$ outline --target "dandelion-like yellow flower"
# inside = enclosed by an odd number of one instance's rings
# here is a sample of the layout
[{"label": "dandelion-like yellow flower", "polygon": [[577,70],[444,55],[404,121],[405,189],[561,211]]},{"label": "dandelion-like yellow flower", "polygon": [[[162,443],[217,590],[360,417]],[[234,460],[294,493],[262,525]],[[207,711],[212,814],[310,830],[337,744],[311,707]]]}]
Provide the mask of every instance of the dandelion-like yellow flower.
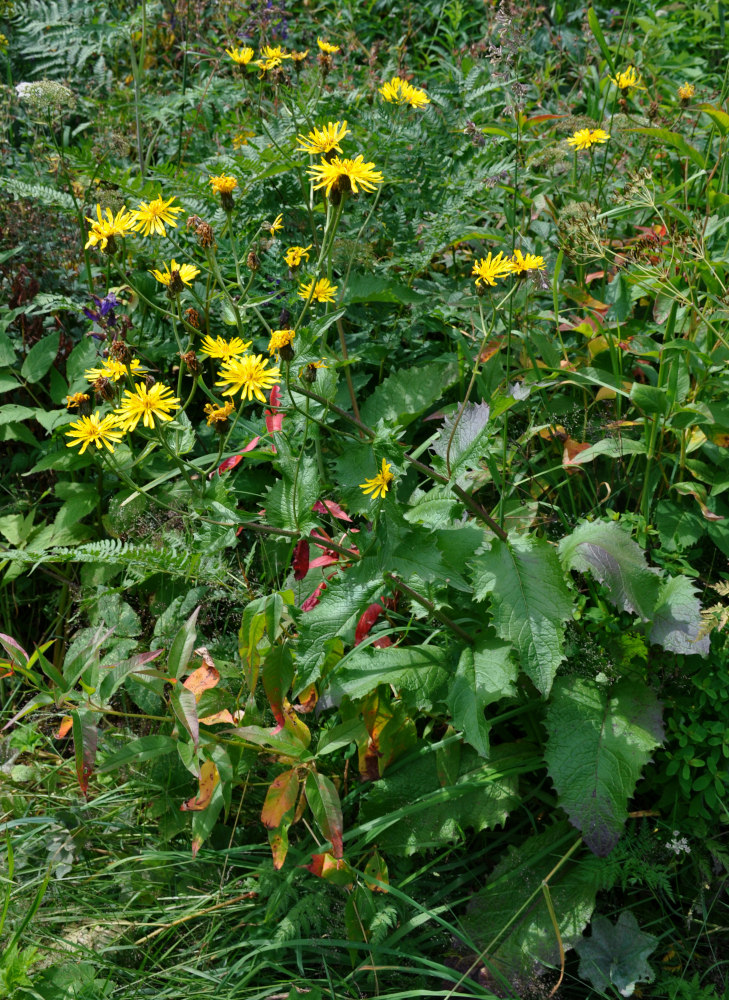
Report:
[{"label": "dandelion-like yellow flower", "polygon": [[209,177],[209,182],[212,187],[213,193],[218,194],[230,194],[237,187],[238,183],[237,179],[233,176],[222,174],[222,175]]},{"label": "dandelion-like yellow flower", "polygon": [[618,73],[617,77],[610,77],[610,79],[620,90],[624,90],[632,88],[641,89],[645,89],[642,84],[640,76],[632,65],[629,65],[626,70]]},{"label": "dandelion-like yellow flower", "polygon": [[214,341],[211,336],[207,336],[202,340],[201,353],[211,358],[226,359],[243,354],[251,346],[251,342],[243,342],[241,338],[237,337],[227,340],[220,336],[217,336]]},{"label": "dandelion-like yellow flower", "polygon": [[695,94],[695,85],[685,82],[678,88],[677,93],[678,99],[682,101],[687,101],[692,99]]},{"label": "dandelion-like yellow flower", "polygon": [[385,101],[399,105],[407,104],[414,108],[422,108],[430,102],[425,91],[411,85],[400,77],[395,76],[390,81],[383,84],[379,91]]},{"label": "dandelion-like yellow flower", "polygon": [[133,375],[139,375],[143,374],[145,370],[141,365],[139,359],[133,359],[127,364],[121,361],[109,357],[99,368],[92,368],[85,371],[85,377],[90,382],[94,382],[100,378],[108,379],[116,383],[123,378],[129,373]]},{"label": "dandelion-like yellow flower", "polygon": [[267,228],[271,235],[271,236],[275,236],[278,231],[283,228],[283,218],[282,214],[278,214],[276,218],[272,224],[264,224],[263,228]]},{"label": "dandelion-like yellow flower", "polygon": [[155,425],[155,418],[159,421],[169,421],[173,419],[174,411],[180,408],[180,399],[172,396],[172,390],[159,383],[154,383],[149,389],[145,383],[138,383],[133,391],[125,390],[124,397],[120,405],[115,412],[118,416],[118,423],[126,431],[133,431],[141,418],[145,427],[153,429]]},{"label": "dandelion-like yellow flower", "polygon": [[231,396],[240,391],[243,398],[250,400],[255,396],[261,403],[267,403],[263,392],[270,390],[280,379],[280,368],[267,368],[268,360],[264,360],[262,355],[246,355],[242,357],[230,358],[224,363],[219,372],[220,380],[214,384],[223,388],[222,394]]},{"label": "dandelion-like yellow flower", "polygon": [[336,53],[340,51],[340,46],[331,44],[325,40],[318,38],[317,41],[317,45],[321,51],[327,54],[332,54]]},{"label": "dandelion-like yellow flower", "polygon": [[291,345],[295,336],[295,331],[292,329],[284,329],[282,330],[276,330],[272,331],[268,347],[269,356],[275,355],[279,357],[282,348],[285,348]]},{"label": "dandelion-like yellow flower", "polygon": [[253,48],[247,47],[238,48],[237,47],[230,49],[225,49],[226,54],[238,65],[247,65],[253,57],[255,53]]},{"label": "dandelion-like yellow flower", "polygon": [[513,256],[509,262],[513,273],[519,275],[524,274],[532,270],[544,270],[546,266],[543,257],[529,253],[524,255],[521,250],[516,249]]},{"label": "dandelion-like yellow flower", "polygon": [[488,257],[474,263],[473,267],[472,274],[476,276],[476,286],[484,284],[495,287],[497,279],[501,279],[511,273],[513,269],[511,262],[503,256],[503,252],[499,252],[494,258],[489,251]]},{"label": "dandelion-like yellow flower", "polygon": [[312,245],[308,245],[307,247],[295,246],[288,248],[284,256],[285,263],[292,269],[299,267],[304,259],[309,260],[309,251]]},{"label": "dandelion-like yellow flower", "polygon": [[282,60],[291,58],[290,54],[286,53],[284,49],[280,46],[273,47],[269,46],[265,46],[261,49],[261,53],[264,59],[268,60],[273,59]]},{"label": "dandelion-like yellow flower", "polygon": [[330,122],[321,129],[314,128],[307,136],[299,135],[297,141],[301,149],[313,155],[329,153],[333,150],[343,153],[339,143],[350,131],[347,127],[347,121]]},{"label": "dandelion-like yellow flower", "polygon": [[135,218],[134,213],[127,211],[126,207],[122,207],[114,217],[109,207],[105,208],[106,218],[102,215],[101,205],[97,204],[97,219],[86,217],[87,221],[91,224],[91,229],[88,233],[88,239],[84,249],[98,245],[102,251],[106,249],[109,241],[115,237],[126,237],[134,228]]},{"label": "dandelion-like yellow flower", "polygon": [[291,59],[296,63],[302,62],[309,54],[309,49],[304,51],[300,51],[292,50],[291,55]]},{"label": "dandelion-like yellow flower", "polygon": [[167,262],[163,262],[164,272],[155,269],[149,271],[156,279],[159,282],[167,287],[174,286],[176,282],[175,275],[179,276],[179,281],[186,285],[190,286],[195,277],[200,273],[200,269],[190,264],[178,264],[173,258],[168,268]]},{"label": "dandelion-like yellow flower", "polygon": [[90,401],[90,396],[86,393],[78,392],[71,395],[67,395],[66,402],[67,409],[77,408]]},{"label": "dandelion-like yellow flower", "polygon": [[234,149],[238,149],[242,146],[247,145],[249,141],[255,134],[254,130],[245,129],[233,137],[233,145]]},{"label": "dandelion-like yellow flower", "polygon": [[71,429],[65,435],[73,439],[67,443],[67,448],[81,445],[80,454],[83,454],[89,445],[94,444],[99,451],[104,446],[108,451],[113,453],[113,445],[119,443],[123,437],[124,431],[119,428],[117,418],[111,414],[101,418],[98,411],[90,416],[84,416],[70,424]]},{"label": "dandelion-like yellow flower", "polygon": [[588,149],[595,144],[605,144],[611,135],[602,129],[590,129],[586,128],[577,131],[571,136],[567,138],[567,143],[572,146],[577,150],[583,150]]},{"label": "dandelion-like yellow flower", "polygon": [[380,497],[384,497],[395,477],[390,470],[391,466],[383,457],[380,471],[372,478],[366,479],[364,483],[360,484],[360,488],[366,494],[371,494],[371,499],[376,499]]},{"label": "dandelion-like yellow flower", "polygon": [[266,72],[276,68],[281,65],[282,61],[280,58],[274,57],[266,59],[259,59],[255,61],[255,65],[259,67],[262,71],[258,79],[260,79],[264,76]]},{"label": "dandelion-like yellow flower", "polygon": [[307,283],[302,283],[297,294],[301,298],[307,300],[312,299],[322,303],[334,303],[338,286],[332,285],[328,278],[321,278],[314,283],[314,279]]},{"label": "dandelion-like yellow flower", "polygon": [[207,425],[209,426],[220,423],[225,423],[234,409],[234,402],[230,400],[219,407],[209,403],[205,405],[204,409],[207,419]]},{"label": "dandelion-like yellow flower", "polygon": [[328,197],[335,186],[338,193],[351,192],[358,193],[358,185],[363,191],[371,192],[375,190],[377,185],[383,183],[384,179],[382,173],[376,170],[373,162],[365,163],[361,154],[354,159],[340,159],[337,155],[329,162],[323,159],[319,165],[310,167],[308,171],[315,183],[314,190],[325,188],[325,193]]},{"label": "dandelion-like yellow flower", "polygon": [[148,203],[141,202],[138,208],[132,213],[137,223],[134,230],[141,232],[146,237],[153,233],[162,236],[166,236],[165,224],[176,227],[177,223],[175,216],[183,211],[182,207],[172,205],[175,196],[165,201],[160,196]]}]

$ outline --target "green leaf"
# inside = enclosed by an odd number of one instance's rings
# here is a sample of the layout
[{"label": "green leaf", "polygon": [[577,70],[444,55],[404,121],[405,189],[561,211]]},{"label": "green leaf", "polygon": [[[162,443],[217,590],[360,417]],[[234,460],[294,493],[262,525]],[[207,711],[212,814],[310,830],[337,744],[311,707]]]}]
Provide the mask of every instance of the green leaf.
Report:
[{"label": "green leaf", "polygon": [[35,383],[45,376],[57,356],[60,343],[60,330],[45,337],[33,346],[27,355],[21,369],[21,375],[28,383]]},{"label": "green leaf", "polygon": [[351,276],[346,292],[345,303],[365,302],[418,303],[423,301],[424,296],[406,285],[388,279],[380,276],[360,274]]},{"label": "green leaf", "polygon": [[504,823],[510,811],[519,805],[517,771],[533,766],[527,759],[524,749],[508,744],[493,749],[489,761],[484,761],[468,747],[463,748],[457,781],[453,784],[442,788],[439,778],[435,752],[424,753],[373,785],[362,807],[361,817],[367,827],[367,840],[376,840],[380,851],[407,856],[461,841],[466,829],[480,830],[496,828]]},{"label": "green leaf", "polygon": [[407,369],[395,373],[383,381],[367,399],[361,409],[362,420],[373,428],[381,419],[389,426],[399,425],[407,426],[442,397],[445,391],[458,380],[458,366],[456,362],[444,360],[430,363],[426,366]]},{"label": "green leaf", "polygon": [[613,76],[616,76],[616,69],[596,14],[594,9],[591,5],[588,9],[588,23],[603,56],[607,62]]},{"label": "green leaf", "polygon": [[199,724],[197,712],[197,704],[193,692],[178,683],[170,694],[170,703],[177,718],[191,737],[194,747],[197,748],[199,741]]},{"label": "green leaf", "polygon": [[331,843],[333,856],[338,859],[343,858],[343,819],[341,803],[336,788],[331,780],[314,770],[306,777],[305,790],[307,802],[312,811],[317,824],[325,838]]},{"label": "green leaf", "polygon": [[167,662],[169,675],[177,680],[182,676],[191,658],[196,641],[196,624],[200,609],[199,605],[179,630],[170,649]]},{"label": "green leaf", "polygon": [[593,852],[601,856],[607,855],[617,843],[627,816],[627,805],[642,771],[652,752],[663,740],[660,705],[651,689],[639,682],[621,681],[612,690],[601,687],[596,682],[575,678],[560,678],[555,684],[546,719],[548,735],[545,758],[551,778],[558,793],[558,801]]},{"label": "green leaf", "polygon": [[632,995],[638,982],[653,982],[655,975],[647,960],[658,944],[658,938],[641,931],[635,917],[631,911],[627,910],[621,913],[616,924],[612,925],[608,919],[600,915],[595,916],[591,925],[591,937],[582,939],[574,944],[580,959],[578,975],[591,983],[596,990],[604,993],[612,984],[622,996],[628,997]]},{"label": "green leaf", "polygon": [[318,497],[319,491],[319,479],[315,460],[310,455],[298,458],[299,466],[291,470],[284,466],[282,468],[283,475],[269,491],[265,499],[266,516],[269,523],[274,526],[302,532],[307,532],[317,525],[317,520],[311,510]]},{"label": "green leaf", "polygon": [[690,159],[701,169],[706,169],[706,164],[703,156],[696,148],[687,143],[681,134],[665,128],[639,127],[634,127],[626,130],[642,133],[657,141],[657,145],[662,147],[671,146],[682,155]]},{"label": "green leaf", "polygon": [[543,539],[512,534],[507,541],[495,540],[489,551],[478,556],[473,563],[474,595],[479,602],[491,596],[493,625],[499,637],[512,643],[520,654],[522,668],[542,694],[547,695],[560,662],[564,658],[562,648],[565,621],[572,616],[573,604],[555,549]]},{"label": "green leaf", "polygon": [[707,656],[710,649],[710,639],[708,635],[698,638],[702,624],[701,607],[694,585],[690,579],[684,576],[678,576],[667,579],[661,587],[653,617],[653,625],[650,635],[650,641],[659,645],[671,652],[695,655]]},{"label": "green leaf", "polygon": [[707,528],[706,521],[688,508],[671,500],[660,500],[656,507],[655,516],[655,525],[658,531],[662,549],[668,552],[673,552],[690,548],[695,545],[706,532]]},{"label": "green leaf", "polygon": [[572,534],[563,538],[559,544],[559,555],[566,568],[590,573],[607,588],[611,601],[620,609],[640,617],[645,621],[650,620],[657,600],[660,583],[660,573],[648,566],[643,550],[632,540],[627,532],[615,521],[596,521],[580,524]]},{"label": "green leaf", "polygon": [[6,367],[14,364],[16,357],[16,352],[10,340],[5,333],[0,333],[0,367]]},{"label": "green leaf", "polygon": [[489,753],[489,724],[484,715],[484,710],[488,705],[505,697],[513,697],[516,693],[517,667],[511,656],[512,646],[493,640],[482,639],[475,648],[465,647],[460,657],[456,673],[448,694],[448,705],[455,728],[462,731],[467,742],[485,759]]},{"label": "green leaf", "polygon": [[448,655],[444,648],[432,645],[376,649],[371,646],[361,649],[354,649],[329,676],[327,690],[335,702],[345,695],[353,699],[363,698],[381,684],[391,685],[401,692],[407,705],[423,711],[431,711],[435,704],[444,704],[449,674],[446,666]]},{"label": "green leaf", "polygon": [[729,114],[722,110],[709,104],[702,104],[698,106],[702,112],[712,119],[719,130],[722,136],[726,135],[729,130]]},{"label": "green leaf", "polygon": [[489,423],[490,408],[484,401],[479,404],[469,403],[464,409],[445,418],[438,438],[432,446],[432,450],[440,457],[450,470],[449,474],[452,480],[466,470],[478,467],[480,457],[487,449],[487,440],[494,435],[494,428]]},{"label": "green leaf", "polygon": [[467,931],[478,947],[484,949],[494,942],[489,954],[489,961],[511,976],[532,971],[535,962],[560,967],[559,944],[541,887],[542,880],[550,873],[549,892],[559,929],[560,939],[565,951],[575,946],[594,909],[597,890],[605,888],[600,869],[594,864],[568,859],[557,871],[553,870],[576,840],[575,832],[563,821],[515,846],[510,846],[507,856],[496,866],[483,887],[472,898],[463,922]]}]

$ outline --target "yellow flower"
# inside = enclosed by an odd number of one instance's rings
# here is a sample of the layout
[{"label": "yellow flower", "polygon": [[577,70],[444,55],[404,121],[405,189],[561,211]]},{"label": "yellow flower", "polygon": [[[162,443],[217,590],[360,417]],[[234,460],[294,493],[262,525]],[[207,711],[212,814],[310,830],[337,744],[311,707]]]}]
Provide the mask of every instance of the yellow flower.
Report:
[{"label": "yellow flower", "polygon": [[288,248],[284,256],[285,263],[291,268],[298,268],[305,258],[308,262],[309,256],[308,252],[311,248],[311,244],[306,247],[296,246]]},{"label": "yellow flower", "polygon": [[232,396],[241,390],[243,398],[252,399],[254,395],[261,403],[267,403],[263,391],[271,389],[280,379],[280,370],[276,368],[267,368],[268,362],[260,354],[231,358],[224,362],[219,372],[220,378],[216,385],[224,388],[222,394]]},{"label": "yellow flower", "polygon": [[525,255],[518,249],[516,249],[513,256],[509,262],[514,273],[520,275],[526,273],[531,270],[544,270],[546,266],[543,257],[528,253]]},{"label": "yellow flower", "polygon": [[645,89],[642,84],[640,76],[632,65],[629,65],[626,70],[618,73],[617,77],[610,77],[610,79],[620,90],[624,90],[632,88],[641,89]]},{"label": "yellow flower", "polygon": [[100,378],[105,378],[117,382],[128,374],[137,375],[143,374],[145,370],[141,366],[139,359],[133,359],[127,364],[115,359],[109,358],[103,362],[100,367],[89,369],[85,371],[85,377],[89,382],[93,382]]},{"label": "yellow flower", "polygon": [[269,229],[271,236],[275,236],[278,230],[283,229],[283,218],[282,214],[278,214],[276,218],[272,224],[264,224],[263,228]]},{"label": "yellow flower", "polygon": [[583,150],[588,149],[595,144],[603,144],[610,138],[610,134],[602,129],[590,129],[586,128],[577,131],[567,139],[567,143],[572,146],[577,150]]},{"label": "yellow flower", "polygon": [[318,37],[317,42],[318,46],[321,51],[327,54],[332,54],[336,53],[340,51],[340,46],[330,44],[330,43]]},{"label": "yellow flower", "polygon": [[233,176],[222,174],[223,175],[209,177],[209,183],[212,185],[213,193],[220,194],[230,194],[238,185],[237,179]]},{"label": "yellow flower", "polygon": [[276,59],[280,61],[284,59],[288,59],[292,58],[290,54],[288,54],[279,46],[273,47],[269,46],[265,46],[261,49],[261,53],[265,60],[269,60]]},{"label": "yellow flower", "polygon": [[272,331],[268,347],[269,356],[275,355],[279,357],[281,349],[286,347],[292,344],[295,334],[294,329],[285,329],[281,330],[276,330]]},{"label": "yellow flower", "polygon": [[330,302],[334,302],[338,288],[337,286],[331,284],[327,278],[321,278],[315,282],[313,278],[308,284],[302,283],[298,292],[298,296],[305,300],[313,299],[323,303]]},{"label": "yellow flower", "polygon": [[237,48],[225,49],[225,51],[234,62],[239,65],[247,65],[251,60],[254,54],[254,49],[249,47]]},{"label": "yellow flower", "polygon": [[364,483],[360,484],[360,488],[366,494],[371,494],[371,499],[376,499],[380,497],[384,497],[394,479],[394,475],[390,471],[390,464],[383,458],[380,470],[374,478],[366,479]]},{"label": "yellow flower", "polygon": [[168,268],[167,262],[163,262],[164,272],[155,269],[150,271],[158,282],[168,287],[175,284],[175,275],[179,275],[179,281],[190,287],[192,280],[200,273],[200,269],[190,264],[178,264],[173,258]]},{"label": "yellow flower", "polygon": [[309,54],[309,50],[308,49],[304,51],[300,51],[292,50],[291,55],[292,60],[296,63],[302,62]]},{"label": "yellow flower", "polygon": [[175,216],[183,211],[182,207],[172,206],[174,196],[165,202],[161,196],[148,203],[141,202],[138,208],[132,214],[137,222],[135,229],[142,232],[145,237],[155,233],[162,236],[166,236],[165,223],[175,228],[177,224]]},{"label": "yellow flower", "polygon": [[89,402],[90,398],[89,394],[80,392],[78,392],[71,395],[67,395],[66,402],[67,409],[71,409],[79,407],[85,403]]},{"label": "yellow flower", "polygon": [[493,287],[496,285],[496,280],[504,277],[511,273],[513,269],[511,262],[503,257],[503,252],[499,252],[495,258],[489,251],[488,257],[473,264],[472,275],[476,275],[476,285],[479,286],[483,283],[487,284]]},{"label": "yellow flower", "polygon": [[335,184],[339,193],[350,191],[358,194],[358,185],[365,191],[371,192],[375,190],[377,184],[383,183],[384,179],[382,173],[374,169],[374,162],[364,163],[362,154],[353,159],[341,159],[337,155],[329,162],[323,159],[319,165],[310,167],[308,171],[313,180],[319,182],[314,185],[315,190],[325,187],[325,193],[328,197]]},{"label": "yellow flower", "polygon": [[399,105],[408,104],[414,108],[420,108],[431,102],[424,91],[411,85],[400,77],[395,76],[390,81],[383,84],[379,91],[385,101]]},{"label": "yellow flower", "polygon": [[350,131],[347,127],[347,121],[330,122],[321,129],[314,128],[307,136],[299,135],[297,141],[301,149],[313,155],[325,154],[333,150],[342,153],[339,143]]},{"label": "yellow flower", "polygon": [[205,405],[204,410],[207,417],[207,425],[210,426],[214,424],[226,422],[234,409],[234,403],[230,400],[219,407],[209,403]]},{"label": "yellow flower", "polygon": [[203,340],[200,352],[211,358],[227,359],[244,353],[251,346],[251,342],[243,342],[241,338],[237,337],[227,341],[223,337],[219,336],[214,340],[211,336],[206,336]]},{"label": "yellow flower", "polygon": [[281,58],[275,57],[264,59],[259,59],[255,61],[255,65],[259,67],[262,71],[259,79],[262,78],[265,73],[281,65]]},{"label": "yellow flower", "polygon": [[238,149],[242,146],[248,144],[249,139],[255,135],[254,131],[249,129],[245,129],[233,137],[233,145],[234,149]]},{"label": "yellow flower", "polygon": [[678,88],[677,95],[680,101],[687,101],[694,97],[695,93],[695,89],[694,85],[687,82],[685,82]]},{"label": "yellow flower", "polygon": [[72,429],[66,432],[66,436],[74,439],[67,443],[67,447],[73,447],[81,444],[80,454],[83,454],[90,444],[95,444],[99,451],[103,444],[109,452],[113,452],[112,444],[120,443],[124,432],[119,429],[117,419],[112,413],[101,419],[98,411],[90,416],[84,416],[69,425]]},{"label": "yellow flower", "polygon": [[153,429],[155,425],[154,417],[161,421],[169,421],[173,419],[173,411],[180,408],[180,399],[172,396],[172,390],[159,383],[154,383],[149,389],[145,383],[137,383],[134,392],[125,389],[124,397],[119,408],[115,411],[118,416],[118,421],[125,431],[133,431],[141,418],[145,427]]},{"label": "yellow flower", "polygon": [[102,251],[106,249],[109,240],[117,236],[124,237],[133,231],[135,219],[134,213],[127,211],[126,207],[122,207],[114,217],[109,207],[105,209],[107,216],[106,220],[102,214],[101,206],[97,203],[97,220],[86,216],[87,221],[91,224],[91,229],[88,233],[88,239],[84,249],[98,245]]}]

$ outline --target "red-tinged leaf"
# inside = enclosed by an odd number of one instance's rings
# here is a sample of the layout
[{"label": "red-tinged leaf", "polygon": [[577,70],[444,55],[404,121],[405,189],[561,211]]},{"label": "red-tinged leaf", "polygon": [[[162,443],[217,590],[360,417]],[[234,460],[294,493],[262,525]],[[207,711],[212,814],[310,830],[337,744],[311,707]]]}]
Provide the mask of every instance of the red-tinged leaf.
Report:
[{"label": "red-tinged leaf", "polygon": [[72,725],[76,770],[76,774],[80,789],[84,797],[88,797],[88,783],[93,770],[96,754],[98,738],[98,733],[93,714],[82,709],[72,712]]},{"label": "red-tinged leaf", "polygon": [[336,858],[329,852],[318,854],[313,854],[311,864],[303,866],[315,876],[319,877],[332,884],[350,888],[354,882],[354,876],[351,868],[343,858]]},{"label": "red-tinged leaf", "polygon": [[383,648],[387,648],[393,645],[392,639],[388,636],[383,636],[372,643],[372,647],[381,649]]},{"label": "red-tinged leaf", "polygon": [[198,719],[200,724],[211,725],[224,723],[225,724],[235,725],[235,720],[232,714],[226,709],[223,710],[212,715]]},{"label": "red-tinged leaf", "polygon": [[579,442],[569,437],[564,443],[562,464],[565,469],[567,469],[568,473],[573,474],[580,471],[582,466],[574,460],[584,451],[590,447],[589,443]]},{"label": "red-tinged leaf", "polygon": [[194,694],[196,701],[199,701],[201,696],[204,691],[214,688],[220,682],[220,676],[206,647],[200,647],[194,651],[194,656],[201,656],[203,663],[185,681],[183,686]]},{"label": "red-tinged leaf", "polygon": [[310,611],[318,605],[321,595],[327,586],[326,581],[319,584],[310,596],[302,603],[301,608],[302,612],[306,612]]},{"label": "red-tinged leaf", "polygon": [[292,818],[287,816],[283,818],[281,824],[275,829],[268,829],[268,838],[271,849],[274,869],[279,871],[284,864],[288,851],[289,844],[288,839],[288,831],[293,822]]},{"label": "red-tinged leaf", "polygon": [[325,567],[331,565],[337,564],[340,558],[339,553],[333,552],[331,554],[327,554],[317,557],[309,562],[309,568]]},{"label": "red-tinged leaf", "polygon": [[318,772],[314,771],[307,776],[305,787],[306,798],[318,826],[325,837],[331,844],[334,857],[340,860],[343,856],[343,820],[341,804],[337,790],[332,781]]},{"label": "red-tinged leaf", "polygon": [[268,788],[261,815],[261,821],[269,830],[278,829],[287,813],[294,811],[299,791],[300,783],[296,769],[292,769],[279,775]]},{"label": "red-tinged leaf", "polygon": [[286,724],[284,709],[285,696],[290,688],[294,672],[293,661],[288,646],[276,645],[270,651],[266,657],[262,666],[261,677],[264,689],[278,726],[278,731],[284,728]]},{"label": "red-tinged leaf", "polygon": [[170,703],[177,718],[192,738],[193,744],[196,750],[199,742],[199,722],[197,714],[197,706],[194,693],[179,685],[172,690],[170,697]]},{"label": "red-tinged leaf", "polygon": [[323,514],[328,513],[334,517],[346,522],[352,523],[352,520],[340,506],[336,502],[329,500],[318,500],[311,509],[315,512]]},{"label": "red-tinged leaf", "polygon": [[65,737],[71,729],[73,725],[73,720],[71,716],[64,716],[55,735],[55,739],[61,739]]},{"label": "red-tinged leaf", "polygon": [[546,114],[546,113],[531,117],[526,120],[526,124],[530,126],[551,120],[558,120],[564,118],[564,115],[552,114]]},{"label": "red-tinged leaf", "polygon": [[201,811],[205,809],[209,806],[214,791],[220,779],[216,764],[211,760],[206,760],[202,765],[200,770],[199,785],[199,791],[197,796],[191,798],[181,804],[180,811]]},{"label": "red-tinged leaf", "polygon": [[[381,883],[389,884],[389,874],[387,864],[375,848],[373,855],[367,863],[364,870],[365,878],[369,888],[373,891],[387,894],[389,890],[383,885],[376,884]],[[370,879],[378,881],[369,882]]]},{"label": "red-tinged leaf", "polygon": [[315,685],[312,684],[300,693],[298,698],[299,704],[294,706],[295,710],[304,713],[308,713],[314,709],[318,700],[318,693]]},{"label": "red-tinged leaf", "polygon": [[236,467],[241,462],[243,455],[255,449],[260,440],[260,436],[256,436],[243,448],[241,452],[224,460],[219,466],[217,471],[219,475]]},{"label": "red-tinged leaf", "polygon": [[269,406],[279,406],[281,402],[281,391],[279,385],[274,385],[271,390],[269,397]]},{"label": "red-tinged leaf", "polygon": [[274,413],[269,410],[265,410],[264,413],[265,423],[268,433],[275,433],[281,431],[284,418],[284,413]]},{"label": "red-tinged leaf", "polygon": [[306,747],[310,746],[311,740],[311,734],[308,727],[299,716],[295,709],[286,698],[283,702],[284,724],[285,731]]},{"label": "red-tinged leaf", "polygon": [[6,651],[10,661],[11,669],[11,673],[13,667],[26,667],[29,660],[29,656],[25,649],[21,646],[12,637],[0,632],[0,643]]},{"label": "red-tinged leaf", "polygon": [[356,627],[354,646],[359,645],[369,633],[377,620],[383,612],[383,608],[379,603],[374,603],[369,605],[360,617]]},{"label": "red-tinged leaf", "polygon": [[293,555],[293,567],[295,580],[300,580],[305,577],[309,569],[309,557],[310,549],[308,540],[302,539],[296,544]]}]

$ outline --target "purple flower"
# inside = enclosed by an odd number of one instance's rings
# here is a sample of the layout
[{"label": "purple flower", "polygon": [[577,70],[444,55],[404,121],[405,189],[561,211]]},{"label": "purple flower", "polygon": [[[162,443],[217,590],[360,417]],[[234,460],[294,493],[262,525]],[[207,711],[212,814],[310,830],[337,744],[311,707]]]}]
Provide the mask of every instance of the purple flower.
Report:
[{"label": "purple flower", "polygon": [[84,307],[83,311],[87,318],[99,324],[104,328],[111,327],[115,327],[117,321],[114,309],[120,305],[114,293],[109,293],[106,297],[102,298],[92,294],[97,307],[94,311],[94,309]]}]

